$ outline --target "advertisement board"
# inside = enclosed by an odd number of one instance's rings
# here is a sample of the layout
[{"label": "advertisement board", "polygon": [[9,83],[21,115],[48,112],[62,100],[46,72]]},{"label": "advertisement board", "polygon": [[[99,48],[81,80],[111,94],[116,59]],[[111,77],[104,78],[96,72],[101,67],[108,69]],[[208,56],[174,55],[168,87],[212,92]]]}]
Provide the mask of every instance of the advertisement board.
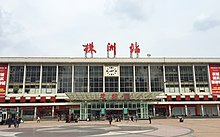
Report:
[{"label": "advertisement board", "polygon": [[210,79],[211,85],[212,94],[220,94],[220,64],[209,64],[210,75]]},{"label": "advertisement board", "polygon": [[0,64],[0,96],[5,96],[6,90],[7,78],[8,64]]}]

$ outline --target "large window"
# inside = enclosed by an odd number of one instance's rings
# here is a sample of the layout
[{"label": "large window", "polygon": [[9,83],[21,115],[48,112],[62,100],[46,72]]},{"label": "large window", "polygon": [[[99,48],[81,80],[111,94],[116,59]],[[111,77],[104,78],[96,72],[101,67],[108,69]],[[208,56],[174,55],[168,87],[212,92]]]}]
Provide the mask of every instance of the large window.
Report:
[{"label": "large window", "polygon": [[166,91],[170,93],[177,93],[179,92],[179,88],[178,75],[178,67],[176,66],[165,66],[165,74],[166,82],[165,80],[166,87]]},{"label": "large window", "polygon": [[39,90],[40,78],[40,66],[27,66],[26,69],[26,74],[25,93],[35,94],[39,94]]},{"label": "large window", "polygon": [[150,66],[150,68],[151,76],[150,74],[151,80],[151,92],[163,92],[164,90],[163,74],[163,67],[161,66]]},{"label": "large window", "polygon": [[195,70],[196,84],[197,92],[208,92],[209,90],[208,75],[208,73],[207,66],[195,66]]},{"label": "large window", "polygon": [[149,87],[148,79],[148,66],[136,66],[135,69],[136,76],[135,78],[136,88],[136,92],[148,92],[148,85]]},{"label": "large window", "polygon": [[23,89],[23,84],[24,70],[24,66],[10,66],[10,70],[9,83],[9,92],[7,93],[12,93],[16,94],[18,93],[22,93]]},{"label": "large window", "polygon": [[118,77],[105,77],[105,92],[118,92]]},{"label": "large window", "polygon": [[74,86],[75,90],[73,91],[78,92],[87,92],[88,90],[88,67],[86,66],[74,66]]},{"label": "large window", "polygon": [[58,93],[72,92],[72,66],[59,66],[58,71],[59,69],[58,74]]},{"label": "large window", "polygon": [[90,92],[103,92],[103,66],[90,66],[89,69],[90,69],[89,73],[90,83]]},{"label": "large window", "polygon": [[180,72],[181,84],[181,88],[182,92],[188,93],[190,92],[194,92],[194,87],[193,74],[193,70],[192,66],[180,66]]},{"label": "large window", "polygon": [[133,92],[133,82],[134,84],[133,79],[133,66],[121,66],[120,69],[120,92]]},{"label": "large window", "polygon": [[41,93],[45,94],[46,93],[51,93],[55,94],[56,92],[56,66],[43,66],[42,69],[42,89]]}]

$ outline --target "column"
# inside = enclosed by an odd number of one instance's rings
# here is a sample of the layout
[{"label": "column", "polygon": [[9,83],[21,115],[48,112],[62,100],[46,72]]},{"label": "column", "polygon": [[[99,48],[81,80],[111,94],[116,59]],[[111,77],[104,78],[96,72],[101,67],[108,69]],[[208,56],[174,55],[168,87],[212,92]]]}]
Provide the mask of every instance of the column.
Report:
[{"label": "column", "polygon": [[103,92],[105,92],[105,66],[103,64]]},{"label": "column", "polygon": [[150,68],[150,64],[148,64],[148,80],[149,92],[151,92],[151,81]]},{"label": "column", "polygon": [[[39,93],[37,94],[41,94],[42,92],[42,77],[43,67],[41,63],[40,68],[40,81],[39,85],[40,83],[39,88]],[[45,92],[44,94],[46,94]]]},{"label": "column", "polygon": [[180,71],[180,67],[178,63],[178,75],[179,87],[179,93],[182,93],[181,88],[181,82]]},{"label": "column", "polygon": [[166,93],[166,83],[165,70],[165,64],[163,64],[163,77],[164,89],[164,93]]},{"label": "column", "polygon": [[54,106],[52,106],[52,118],[54,118]]},{"label": "column", "polygon": [[210,75],[209,64],[207,64],[208,76],[209,89],[209,93],[212,94],[211,82]]},{"label": "column", "polygon": [[19,114],[19,107],[17,107],[17,111],[16,109],[17,113],[16,116],[20,115]]},{"label": "column", "polygon": [[26,77],[26,67],[27,67],[25,63],[24,65],[24,70],[23,83],[23,90],[22,94],[24,95],[25,91],[25,87]]},{"label": "column", "polygon": [[34,107],[34,119],[38,118],[37,117],[37,107]]},{"label": "column", "polygon": [[89,69],[90,71],[90,67],[88,63],[88,83],[87,81],[88,86],[87,89],[88,87],[87,91],[90,92],[90,78],[89,71],[90,73]]},{"label": "column", "polygon": [[23,115],[23,109],[19,111],[22,111],[20,112],[20,116],[22,119]]},{"label": "column", "polygon": [[195,69],[195,65],[193,63],[193,75],[194,87],[194,94],[195,92],[197,95],[198,90],[197,92],[196,84],[196,80]]},{"label": "column", "polygon": [[133,86],[134,84],[133,89],[134,87],[134,92],[136,92],[136,81],[135,72],[136,74],[135,69],[135,64],[133,64]]},{"label": "column", "polygon": [[121,69],[120,71],[120,65],[118,65],[119,71],[118,84],[118,92],[120,92],[120,73]]},{"label": "column", "polygon": [[185,115],[188,116],[188,108],[186,104],[185,107]]},{"label": "column", "polygon": [[167,106],[169,107],[169,117],[173,116],[172,115],[172,112],[171,105]]},{"label": "column", "polygon": [[74,65],[72,65],[72,92],[74,92]]},{"label": "column", "polygon": [[217,116],[220,116],[219,111],[220,113],[219,108],[219,104],[217,104]]},{"label": "column", "polygon": [[204,115],[204,107],[205,106],[201,105],[201,111],[203,117]]},{"label": "column", "polygon": [[59,67],[57,63],[56,68],[56,95],[58,92],[58,82],[59,84],[58,77],[58,72],[59,70],[58,69]]},{"label": "column", "polygon": [[153,116],[155,117],[156,116],[156,112],[155,105],[153,105]]}]

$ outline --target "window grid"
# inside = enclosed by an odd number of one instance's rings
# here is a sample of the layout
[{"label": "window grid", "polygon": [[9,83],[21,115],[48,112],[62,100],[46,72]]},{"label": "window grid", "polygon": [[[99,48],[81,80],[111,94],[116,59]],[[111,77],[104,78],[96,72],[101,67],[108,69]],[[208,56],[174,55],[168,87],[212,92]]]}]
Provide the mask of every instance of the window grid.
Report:
[{"label": "window grid", "polygon": [[176,66],[165,66],[165,81],[166,79],[165,83],[166,87],[166,91],[172,93],[179,92],[179,88],[178,75],[178,67]]},{"label": "window grid", "polygon": [[151,77],[150,75],[151,81],[151,92],[163,92],[164,90],[163,74],[163,67],[161,66],[152,66],[150,67]]},{"label": "window grid", "polygon": [[120,66],[120,92],[133,92],[133,82],[134,84],[133,79],[133,66]]},{"label": "window grid", "polygon": [[196,87],[198,92],[208,92],[209,88],[208,79],[208,73],[207,66],[195,66],[195,71],[196,83]]},{"label": "window grid", "polygon": [[149,78],[148,73],[148,66],[136,66],[135,69],[136,76],[135,77],[136,88],[136,92],[148,92],[148,85],[149,87],[148,80],[148,76]]},{"label": "window grid", "polygon": [[74,81],[75,87],[74,85],[75,91],[76,92],[88,92],[88,66],[74,66]]},{"label": "window grid", "polygon": [[103,92],[103,66],[90,66],[89,69],[90,69],[89,74],[90,72],[89,76],[90,80],[90,85],[89,83],[90,87],[90,92]]},{"label": "window grid", "polygon": [[58,93],[72,92],[72,66],[59,66],[58,69]]},{"label": "window grid", "polygon": [[180,66],[180,74],[181,84],[181,88],[182,92],[194,92],[194,87],[193,74],[193,70],[192,66]]}]

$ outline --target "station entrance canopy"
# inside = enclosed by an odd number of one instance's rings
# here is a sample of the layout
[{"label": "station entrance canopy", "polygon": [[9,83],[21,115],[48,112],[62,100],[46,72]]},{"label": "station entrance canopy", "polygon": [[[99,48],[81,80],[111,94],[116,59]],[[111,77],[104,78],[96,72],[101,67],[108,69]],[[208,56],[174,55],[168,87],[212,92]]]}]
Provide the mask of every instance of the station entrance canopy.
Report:
[{"label": "station entrance canopy", "polygon": [[160,96],[161,92],[97,92],[99,93],[95,92],[73,92],[75,93],[69,92],[64,93],[66,94],[70,101],[123,101],[127,100],[132,101],[143,101],[158,100],[161,99],[157,96]]}]

